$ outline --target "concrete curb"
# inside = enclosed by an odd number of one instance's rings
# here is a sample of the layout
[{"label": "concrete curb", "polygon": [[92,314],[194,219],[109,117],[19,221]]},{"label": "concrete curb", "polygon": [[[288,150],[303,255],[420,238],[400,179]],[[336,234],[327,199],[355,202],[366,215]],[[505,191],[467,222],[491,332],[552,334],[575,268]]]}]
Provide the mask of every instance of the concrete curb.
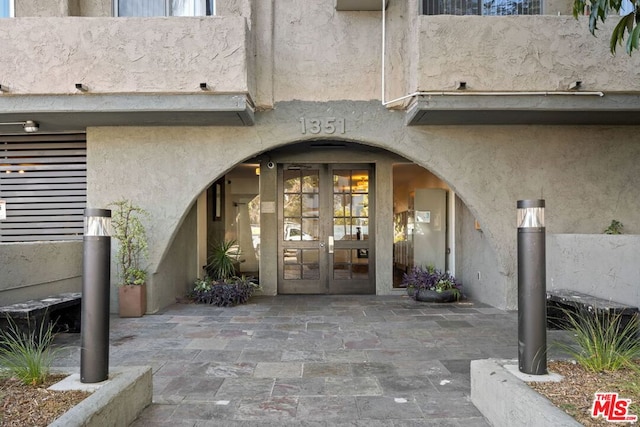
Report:
[{"label": "concrete curb", "polygon": [[84,385],[77,381],[75,386],[63,385],[64,389],[94,389],[93,394],[51,423],[48,427],[113,426],[128,426],[137,418],[145,407],[152,403],[152,367],[116,367],[109,370],[109,379],[101,383]]},{"label": "concrete curb", "polygon": [[514,426],[547,427],[551,425],[558,427],[577,427],[582,425],[573,418],[555,406],[547,399],[532,389],[521,379],[510,372],[505,366],[517,364],[517,361],[492,359],[473,360],[470,365],[471,383],[471,400],[492,426]]}]

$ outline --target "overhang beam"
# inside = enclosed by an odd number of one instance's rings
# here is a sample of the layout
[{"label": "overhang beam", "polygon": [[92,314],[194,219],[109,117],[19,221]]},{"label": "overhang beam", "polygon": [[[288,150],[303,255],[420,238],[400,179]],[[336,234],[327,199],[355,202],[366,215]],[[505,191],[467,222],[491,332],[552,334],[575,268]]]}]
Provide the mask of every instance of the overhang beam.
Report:
[{"label": "overhang beam", "polygon": [[32,120],[39,124],[40,132],[85,131],[87,127],[103,126],[254,126],[254,109],[249,97],[244,94],[122,94],[111,95],[90,94],[56,95],[0,96],[0,122]]},{"label": "overhang beam", "polygon": [[522,94],[512,93],[492,94],[488,93],[476,94],[471,92],[457,95],[421,95],[416,98],[407,110],[405,122],[409,126],[432,125],[517,125],[533,124],[554,125],[640,125],[640,94],[605,94],[559,93]]}]

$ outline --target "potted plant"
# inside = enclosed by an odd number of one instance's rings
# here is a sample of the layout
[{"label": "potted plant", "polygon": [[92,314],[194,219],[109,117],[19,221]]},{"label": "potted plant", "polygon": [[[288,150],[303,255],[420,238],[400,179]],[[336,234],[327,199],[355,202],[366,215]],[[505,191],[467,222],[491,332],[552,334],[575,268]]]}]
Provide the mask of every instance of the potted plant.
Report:
[{"label": "potted plant", "polygon": [[451,302],[460,300],[463,297],[462,292],[462,285],[451,275],[447,272],[443,272],[432,266],[428,266],[425,268],[421,266],[414,266],[408,272],[404,274],[401,286],[406,287],[411,296],[417,301],[428,302]]},{"label": "potted plant", "polygon": [[196,279],[191,295],[195,302],[211,304],[218,306],[231,306],[246,303],[256,290],[260,289],[259,285],[253,278],[244,276],[238,277],[236,274],[239,268],[238,256],[240,255],[238,247],[235,240],[221,241],[213,247],[213,252],[205,269],[205,277],[201,279]]},{"label": "potted plant", "polygon": [[112,209],[112,219],[113,237],[119,241],[116,257],[116,261],[118,277],[118,291],[119,313],[121,317],[141,317],[146,311],[146,286],[147,270],[143,264],[146,260],[148,248],[145,227],[142,220],[148,217],[148,213],[128,200],[124,199],[109,204]]}]

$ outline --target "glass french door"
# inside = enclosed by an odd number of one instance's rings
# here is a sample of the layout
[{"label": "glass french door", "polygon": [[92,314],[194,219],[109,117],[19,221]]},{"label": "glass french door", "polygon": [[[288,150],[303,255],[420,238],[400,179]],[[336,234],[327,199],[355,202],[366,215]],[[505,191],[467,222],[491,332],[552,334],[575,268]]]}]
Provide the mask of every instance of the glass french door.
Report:
[{"label": "glass french door", "polygon": [[358,294],[375,292],[373,256],[374,243],[372,169],[369,165],[331,164],[283,164],[279,171],[279,256],[278,263],[279,271],[278,292],[284,294]]}]

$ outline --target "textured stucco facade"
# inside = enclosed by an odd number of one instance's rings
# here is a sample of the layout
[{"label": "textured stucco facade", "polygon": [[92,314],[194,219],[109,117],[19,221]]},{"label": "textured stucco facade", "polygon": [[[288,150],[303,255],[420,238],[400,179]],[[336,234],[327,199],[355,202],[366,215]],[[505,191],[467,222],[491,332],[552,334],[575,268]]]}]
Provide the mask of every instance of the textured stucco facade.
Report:
[{"label": "textured stucco facade", "polygon": [[[418,0],[390,1],[384,15],[379,11],[336,11],[333,0],[300,3],[292,0],[217,1],[216,17],[114,18],[111,1],[55,1],[16,0],[16,18],[0,21],[0,40],[10,61],[0,63],[0,116],[8,121],[36,119],[44,132],[87,131],[88,206],[100,207],[125,196],[150,211],[149,312],[157,311],[185,292],[199,272],[197,242],[201,238],[196,201],[209,186],[239,163],[291,145],[323,139],[376,148],[375,154],[361,151],[340,157],[310,153],[304,161],[347,161],[373,164],[376,168],[376,218],[375,279],[377,294],[396,292],[391,288],[393,236],[391,166],[400,158],[428,169],[455,193],[455,272],[473,298],[501,308],[516,309],[517,300],[515,207],[517,199],[545,199],[548,234],[592,234],[596,247],[603,229],[615,218],[625,224],[625,234],[639,234],[640,142],[638,127],[609,120],[607,125],[551,125],[540,120],[525,124],[467,125],[463,116],[450,113],[449,125],[408,125],[407,112],[417,99],[452,97],[474,100],[471,114],[481,115],[498,103],[506,110],[546,108],[556,101],[578,122],[582,112],[596,110],[613,95],[632,98],[619,106],[605,107],[622,117],[637,113],[633,97],[640,96],[640,56],[610,56],[605,36],[615,22],[607,21],[596,39],[588,33],[586,18],[572,19],[568,1],[545,2],[542,16],[419,16]],[[259,271],[265,294],[277,293],[276,244],[263,245]],[[345,132],[301,133],[300,120],[305,119],[344,118]],[[248,112],[241,123],[225,121],[230,108],[219,97],[240,99]],[[560,238],[553,261],[572,255],[583,242]],[[263,242],[277,240],[274,214],[262,213]],[[259,191],[263,200],[277,201],[274,178],[266,171]],[[552,276],[561,278],[571,273],[555,262]],[[175,117],[166,127],[153,114]],[[574,81],[582,81],[582,91],[567,90]],[[456,91],[459,81],[467,82],[467,92]],[[80,94],[74,84],[83,83],[89,90]],[[193,112],[196,103],[210,107]],[[210,127],[211,117],[223,117]],[[0,251],[17,250],[0,244]],[[16,276],[11,283],[28,283]],[[79,250],[72,262],[80,264]]]},{"label": "textured stucco facade", "polygon": [[[582,129],[572,127],[498,126],[419,129],[404,126],[401,115],[383,108],[376,102],[357,102],[315,103],[294,102],[279,104],[275,110],[263,113],[257,125],[249,128],[205,128],[195,129],[173,128],[93,128],[88,132],[89,181],[94,183],[89,198],[89,205],[101,206],[120,196],[138,200],[153,216],[151,260],[153,271],[167,259],[165,252],[198,194],[236,163],[284,144],[303,141],[297,122],[297,116],[316,116],[322,114],[346,118],[349,129],[344,139],[385,149],[421,165],[444,179],[466,206],[461,215],[460,277],[474,297],[498,306],[514,308],[516,301],[516,247],[515,206],[518,199],[545,198],[548,233],[600,233],[614,217],[624,223],[627,233],[636,234],[640,229],[634,218],[640,202],[634,195],[640,180],[636,165],[640,150],[634,128],[611,129],[594,127]],[[474,217],[482,224],[481,232],[472,227]],[[165,202],[167,193],[172,195],[170,204]],[[164,171],[156,174],[149,176],[149,170]],[[618,172],[603,174],[604,169]],[[137,167],[141,162],[149,167]]]}]

